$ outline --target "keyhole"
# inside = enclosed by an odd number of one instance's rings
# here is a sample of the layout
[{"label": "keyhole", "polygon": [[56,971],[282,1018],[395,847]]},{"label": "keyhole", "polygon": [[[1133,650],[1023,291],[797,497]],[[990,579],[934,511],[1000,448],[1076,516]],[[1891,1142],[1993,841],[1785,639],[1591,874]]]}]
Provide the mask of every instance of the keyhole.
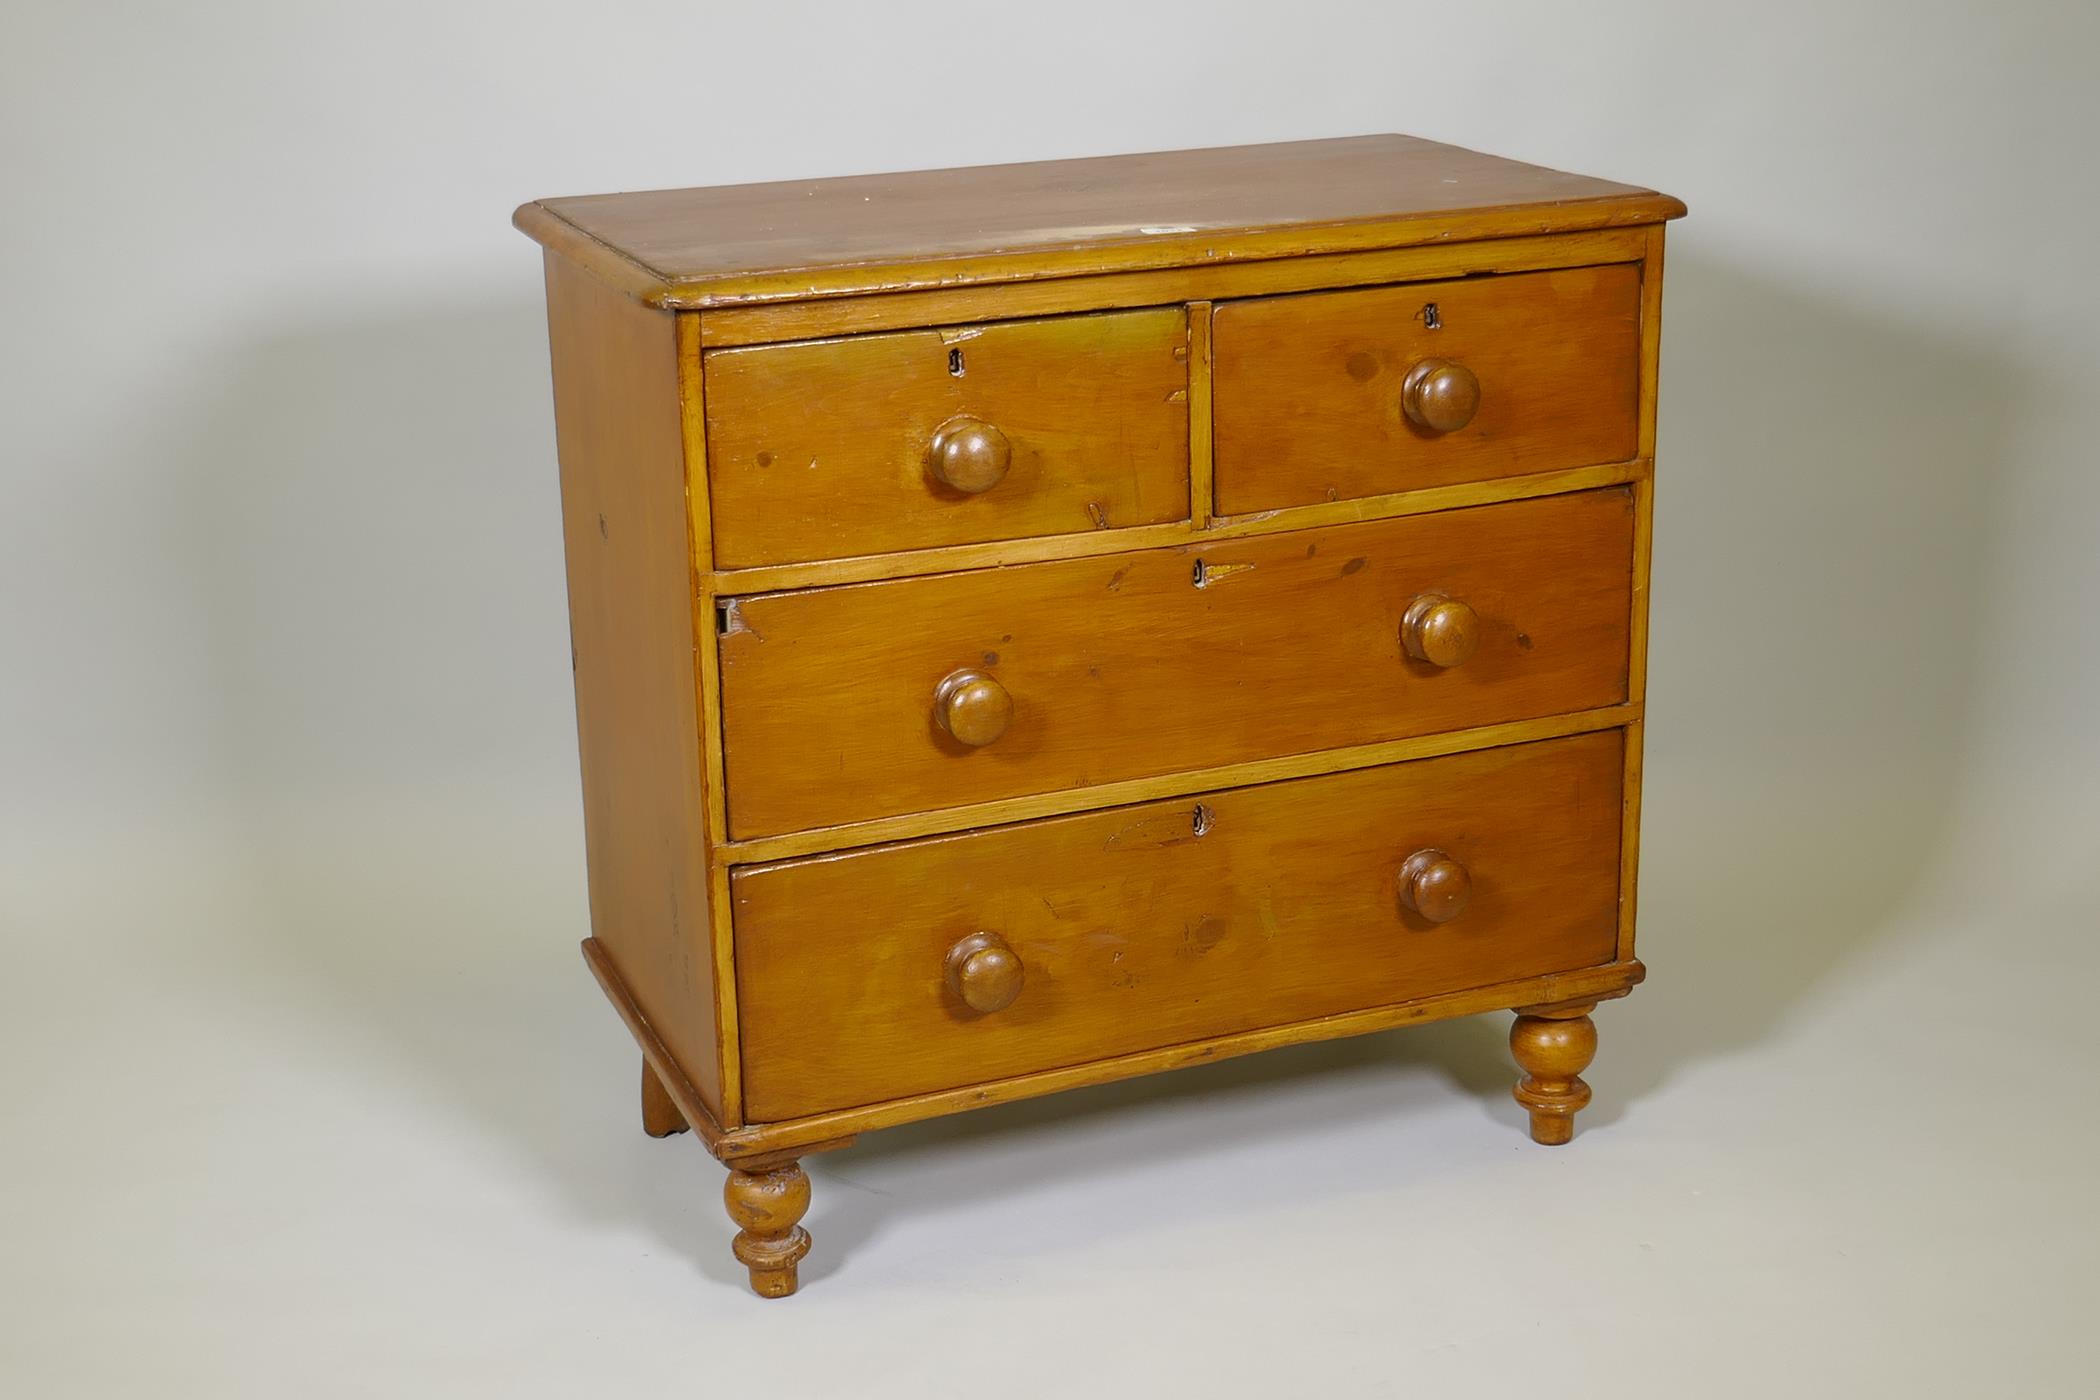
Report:
[{"label": "keyhole", "polygon": [[948,372],[953,377],[963,377],[965,373],[964,351],[960,347],[950,348],[948,360]]},{"label": "keyhole", "polygon": [[1430,302],[1423,307],[1420,316],[1426,329],[1432,330],[1439,329],[1441,325],[1438,303]]}]

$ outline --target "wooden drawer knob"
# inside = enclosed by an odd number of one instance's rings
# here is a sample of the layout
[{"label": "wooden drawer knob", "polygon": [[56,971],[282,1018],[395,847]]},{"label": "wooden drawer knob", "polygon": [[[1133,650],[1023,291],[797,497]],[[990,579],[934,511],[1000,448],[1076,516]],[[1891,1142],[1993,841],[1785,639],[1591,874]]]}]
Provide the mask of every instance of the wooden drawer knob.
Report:
[{"label": "wooden drawer knob", "polygon": [[1011,445],[1000,429],[972,417],[958,416],[941,425],[929,445],[928,462],[932,475],[950,488],[970,494],[983,493],[1000,483],[1011,465]]},{"label": "wooden drawer knob", "polygon": [[977,932],[962,939],[949,950],[945,965],[946,982],[952,993],[976,1012],[987,1014],[1003,1010],[1014,1002],[1022,989],[1025,975],[1021,960],[1003,938],[992,932]]},{"label": "wooden drawer knob", "polygon": [[940,681],[935,692],[935,718],[942,728],[961,743],[974,747],[989,745],[1004,733],[1012,717],[1013,702],[1007,690],[991,675],[973,668],[962,668],[951,673]]},{"label": "wooden drawer knob", "polygon": [[1479,406],[1480,384],[1472,371],[1456,361],[1429,357],[1410,368],[1403,380],[1402,401],[1406,416],[1420,427],[1435,433],[1451,433],[1463,428],[1471,422]]},{"label": "wooden drawer knob", "polygon": [[1470,895],[1470,876],[1465,866],[1455,858],[1436,848],[1423,848],[1408,856],[1399,870],[1399,897],[1406,908],[1432,923],[1442,924],[1456,918],[1466,908]]},{"label": "wooden drawer knob", "polygon": [[1411,658],[1443,668],[1457,667],[1476,652],[1480,639],[1481,623],[1477,612],[1468,604],[1441,593],[1425,593],[1411,600],[1403,615],[1401,633],[1403,648]]}]

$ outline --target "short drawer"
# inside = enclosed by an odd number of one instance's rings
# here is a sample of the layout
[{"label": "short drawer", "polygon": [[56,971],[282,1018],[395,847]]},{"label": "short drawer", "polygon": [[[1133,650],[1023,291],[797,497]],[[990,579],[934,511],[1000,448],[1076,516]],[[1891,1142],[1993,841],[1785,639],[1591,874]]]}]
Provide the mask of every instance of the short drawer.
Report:
[{"label": "short drawer", "polygon": [[1187,318],[1179,307],[1032,320],[710,351],[704,357],[703,386],[714,554],[720,567],[768,565],[1177,521],[1189,516]]},{"label": "short drawer", "polygon": [[1614,731],[1228,791],[742,870],[731,877],[745,1100],[755,1121],[779,1120],[1606,962],[1615,955],[1623,736]]},{"label": "short drawer", "polygon": [[743,598],[726,608],[719,637],[727,811],[732,837],[746,838],[1611,705],[1626,699],[1633,525],[1631,492],[1607,489],[1434,514],[1110,556]]},{"label": "short drawer", "polygon": [[1214,320],[1215,508],[1231,515],[1629,459],[1637,452],[1640,276],[1636,265],[1615,265],[1234,302],[1217,308]]}]

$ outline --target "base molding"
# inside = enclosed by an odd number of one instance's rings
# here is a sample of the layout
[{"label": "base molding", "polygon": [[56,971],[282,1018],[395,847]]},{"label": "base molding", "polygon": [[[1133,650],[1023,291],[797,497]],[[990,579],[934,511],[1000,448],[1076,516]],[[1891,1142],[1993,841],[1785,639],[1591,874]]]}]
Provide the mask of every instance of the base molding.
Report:
[{"label": "base molding", "polygon": [[1508,982],[1127,1055],[1001,1080],[778,1122],[725,1126],[718,1121],[651,1027],[601,943],[589,937],[582,942],[583,956],[676,1108],[708,1151],[725,1163],[753,1170],[850,1144],[859,1133],[987,1106],[1248,1054],[1280,1046],[1333,1039],[1515,1007],[1526,1014],[1623,997],[1645,978],[1645,966],[1635,959]]}]

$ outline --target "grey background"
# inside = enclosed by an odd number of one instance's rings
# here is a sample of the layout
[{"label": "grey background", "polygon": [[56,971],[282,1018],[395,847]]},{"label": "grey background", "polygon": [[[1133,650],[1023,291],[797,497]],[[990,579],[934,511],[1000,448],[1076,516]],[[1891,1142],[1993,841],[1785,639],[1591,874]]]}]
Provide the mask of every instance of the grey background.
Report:
[{"label": "grey background", "polygon": [[[473,4],[10,6],[0,58],[0,659],[0,1148],[0,1379],[20,1394],[280,1394],[292,1367],[309,1394],[535,1392],[795,1377],[789,1393],[1171,1393],[1559,1384],[1573,1393],[2072,1393],[2099,1258],[2081,1021],[2100,928],[2100,513],[2096,12],[2083,4],[1142,5]],[[708,1161],[634,1130],[632,1053],[573,952],[587,921],[538,256],[506,219],[528,197],[1333,135],[1394,129],[1667,190],[1692,206],[1670,235],[1659,453],[1643,943],[1652,983],[1603,1015],[1597,1104],[1569,1152],[1526,1152],[1488,1020],[1310,1049],[879,1136],[819,1165],[805,1295],[769,1308],[739,1294]]]}]

